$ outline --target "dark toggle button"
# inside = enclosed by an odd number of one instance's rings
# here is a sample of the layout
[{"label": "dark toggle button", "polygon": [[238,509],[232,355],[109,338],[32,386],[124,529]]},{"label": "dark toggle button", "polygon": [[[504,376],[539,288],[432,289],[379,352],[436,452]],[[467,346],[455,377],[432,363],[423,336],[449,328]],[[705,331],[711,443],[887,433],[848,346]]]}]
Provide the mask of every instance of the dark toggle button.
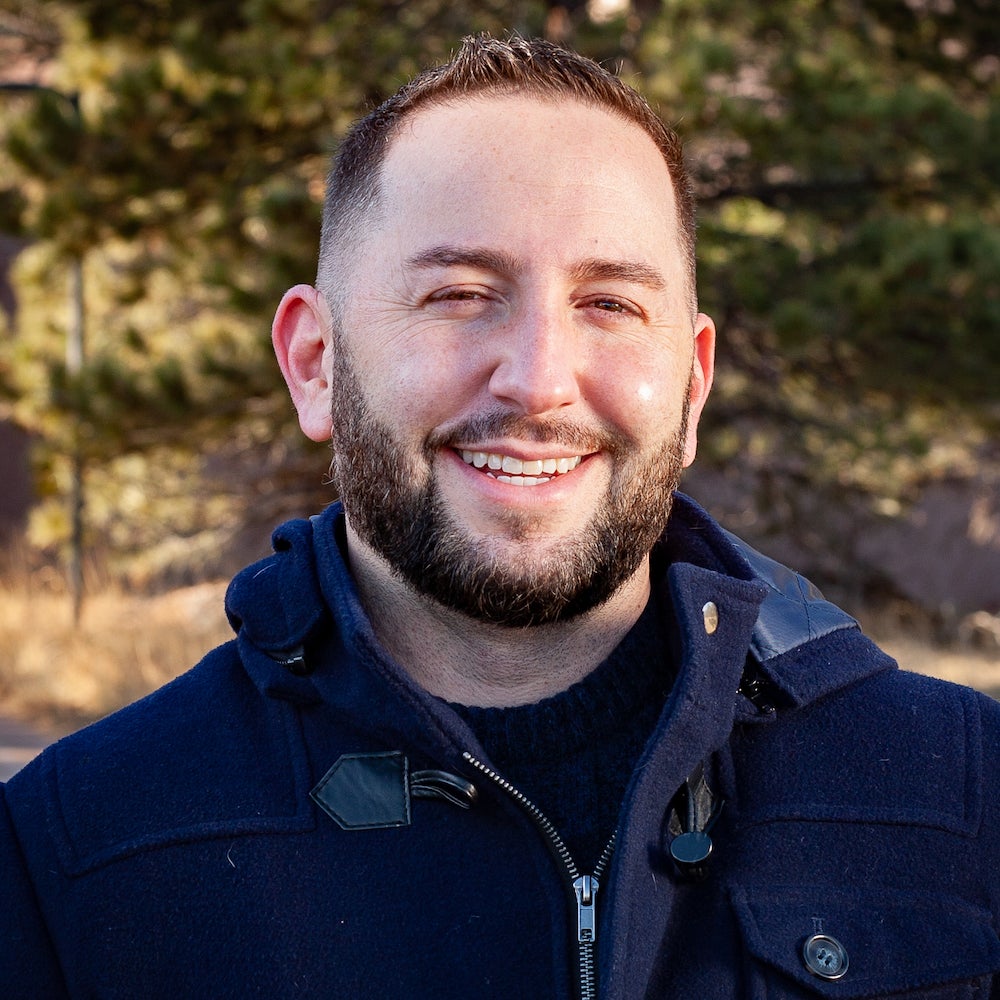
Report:
[{"label": "dark toggle button", "polygon": [[708,862],[713,850],[713,841],[710,835],[722,812],[725,801],[714,796],[704,777],[704,764],[699,764],[675,794],[670,807],[673,814],[669,822],[668,831],[674,834],[668,849],[676,871],[682,878],[691,881],[702,881],[708,875]]},{"label": "dark toggle button", "polygon": [[802,952],[805,965],[809,972],[822,979],[832,981],[841,979],[847,972],[849,962],[847,952],[838,940],[826,934],[814,934],[805,941]]},{"label": "dark toggle button", "polygon": [[339,758],[310,793],[314,802],[344,830],[364,830],[408,826],[411,821],[411,798],[436,798],[467,809],[477,801],[477,787],[460,776],[437,770],[410,771],[408,758],[399,751],[345,754]]},{"label": "dark toggle button", "polygon": [[703,878],[706,872],[705,865],[713,851],[713,843],[711,838],[707,833],[699,831],[688,831],[677,836],[670,842],[670,855],[681,873],[695,879]]}]

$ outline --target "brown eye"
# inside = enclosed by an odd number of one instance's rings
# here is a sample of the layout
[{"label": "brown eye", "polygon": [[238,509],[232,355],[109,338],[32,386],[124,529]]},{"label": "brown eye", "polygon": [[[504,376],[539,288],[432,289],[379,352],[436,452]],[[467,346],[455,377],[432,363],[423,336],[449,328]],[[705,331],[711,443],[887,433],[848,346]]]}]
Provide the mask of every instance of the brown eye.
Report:
[{"label": "brown eye", "polygon": [[633,303],[614,297],[605,296],[591,299],[586,303],[587,306],[602,313],[624,318],[639,317],[643,315],[642,311]]},{"label": "brown eye", "polygon": [[434,302],[459,302],[480,300],[486,298],[485,292],[477,289],[461,288],[448,288],[436,292],[429,296],[429,301]]}]

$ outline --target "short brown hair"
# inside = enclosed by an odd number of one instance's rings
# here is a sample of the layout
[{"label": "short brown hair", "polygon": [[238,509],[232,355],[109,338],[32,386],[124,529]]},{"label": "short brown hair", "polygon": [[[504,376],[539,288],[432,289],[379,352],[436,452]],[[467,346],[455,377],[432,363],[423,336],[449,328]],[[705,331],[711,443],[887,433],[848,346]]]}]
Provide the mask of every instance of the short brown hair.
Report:
[{"label": "short brown hair", "polygon": [[346,250],[350,239],[378,203],[381,166],[391,142],[403,121],[421,108],[474,96],[529,94],[545,99],[569,98],[604,109],[640,127],[657,145],[668,169],[677,208],[681,250],[685,258],[692,302],[695,296],[695,207],[691,184],[684,162],[681,142],[676,132],[665,124],[638,92],[594,61],[545,40],[518,37],[499,39],[484,34],[466,37],[451,61],[420,73],[368,115],[353,124],[340,145],[329,174],[321,234],[318,285],[322,287],[324,274]]}]

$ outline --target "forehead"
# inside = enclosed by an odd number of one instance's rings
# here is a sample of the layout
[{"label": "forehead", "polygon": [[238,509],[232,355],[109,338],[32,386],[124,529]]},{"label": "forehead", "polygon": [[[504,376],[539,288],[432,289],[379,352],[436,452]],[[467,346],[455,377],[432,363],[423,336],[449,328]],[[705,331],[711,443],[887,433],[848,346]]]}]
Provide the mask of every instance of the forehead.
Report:
[{"label": "forehead", "polygon": [[[466,138],[471,145],[470,151],[482,156],[497,148],[505,148],[506,140],[515,136],[530,140],[529,147],[551,147],[552,139],[580,135],[584,146],[590,145],[586,135],[591,130],[615,135],[629,147],[626,151],[631,158],[644,157],[639,151],[642,147],[654,161],[660,161],[660,154],[651,137],[636,123],[608,107],[573,97],[517,92],[513,93],[481,93],[435,101],[413,111],[404,119],[391,140],[390,154],[414,143],[428,142],[438,147],[442,139],[448,140],[445,150],[454,151]],[[572,143],[562,151],[571,155],[576,144]],[[589,139],[599,139],[600,135],[590,135]]]},{"label": "forehead", "polygon": [[659,241],[661,251],[675,252],[677,244],[676,212],[668,168],[651,137],[637,125],[605,109],[573,99],[545,99],[525,94],[465,98],[423,108],[404,122],[394,136],[382,166],[379,183],[382,221],[392,229],[406,225],[433,230],[450,230],[449,239],[538,238],[558,232],[570,237],[606,242],[615,232],[624,241],[643,235],[652,248]]}]

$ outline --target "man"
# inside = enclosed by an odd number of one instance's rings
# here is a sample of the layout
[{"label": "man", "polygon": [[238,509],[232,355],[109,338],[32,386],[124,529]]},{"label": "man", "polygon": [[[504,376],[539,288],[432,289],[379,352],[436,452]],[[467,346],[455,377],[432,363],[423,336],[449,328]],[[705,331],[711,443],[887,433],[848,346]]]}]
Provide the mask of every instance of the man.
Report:
[{"label": "man", "polygon": [[352,130],[331,174],[317,284],[288,291],[274,319],[274,347],[306,435],[332,441],[340,506],[277,530],[274,555],[236,577],[226,604],[238,638],[159,693],[51,749],[5,788],[1,978],[10,997],[806,997],[995,998],[1000,990],[1000,780],[996,757],[1000,706],[971,691],[902,672],[803,580],[736,541],[674,488],[695,453],[697,425],[712,383],[715,328],[695,305],[692,202],[676,138],[632,91],[592,63],[542,42],[469,39],[448,66],[423,74]]}]

